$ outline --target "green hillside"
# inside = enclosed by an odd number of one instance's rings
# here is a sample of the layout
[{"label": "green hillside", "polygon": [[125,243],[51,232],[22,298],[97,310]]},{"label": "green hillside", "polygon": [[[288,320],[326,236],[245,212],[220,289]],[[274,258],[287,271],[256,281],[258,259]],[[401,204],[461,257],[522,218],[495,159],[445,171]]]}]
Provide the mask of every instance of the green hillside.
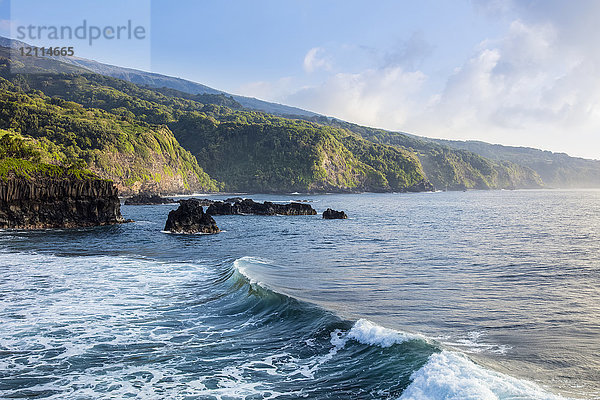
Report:
[{"label": "green hillside", "polygon": [[[178,191],[189,190],[267,191],[414,191],[419,183],[429,181],[437,188],[453,190],[540,187],[543,181],[532,169],[511,162],[487,159],[471,152],[413,138],[408,136],[318,117],[307,120],[284,118],[244,109],[233,99],[220,94],[193,95],[172,89],[144,87],[111,77],[78,71],[60,73],[48,61],[34,74],[13,75],[8,72],[8,59],[2,69],[2,49],[0,49],[0,76],[6,77],[4,94],[19,93],[29,119],[14,121],[15,110],[8,111],[0,122],[0,127],[34,138],[53,155],[53,162],[68,163],[77,159],[102,176],[117,180],[123,190],[180,186]],[[110,139],[99,142],[95,139],[99,133],[72,122],[64,126],[66,115],[80,121],[85,113],[95,128],[111,130],[99,135]],[[59,119],[42,118],[43,130],[28,125],[35,114],[49,108],[52,113],[62,115]],[[25,105],[43,99],[43,107]],[[57,135],[53,127],[56,123],[63,128]],[[77,131],[77,139],[64,136]],[[32,63],[28,59],[13,62]],[[7,102],[22,103],[14,98]]]},{"label": "green hillside", "polygon": [[226,183],[229,190],[240,190],[279,191],[283,189],[293,191],[400,191],[413,190],[413,186],[424,180],[425,176],[417,158],[409,152],[388,146],[380,146],[357,137],[348,132],[299,120],[290,120],[256,112],[236,111],[216,106],[204,113],[190,113],[171,125],[179,141],[194,154],[210,175]]},{"label": "green hillside", "polygon": [[569,156],[564,153],[556,153],[532,148],[497,145],[478,141],[459,141],[432,139],[430,141],[452,148],[473,152],[493,160],[505,160],[525,166],[534,170],[539,174],[545,184],[550,187],[567,188],[600,188],[600,160],[592,160]]},{"label": "green hillside", "polygon": [[543,186],[544,182],[534,169],[506,160],[492,160],[470,151],[457,149],[430,141],[419,139],[410,135],[366,127],[323,117],[310,119],[320,123],[349,130],[372,142],[393,146],[410,151],[417,155],[421,162],[424,171],[427,177],[437,189],[459,190],[466,189],[496,189],[537,188]]},{"label": "green hillside", "polygon": [[[171,132],[165,126],[152,126],[134,119],[129,119],[98,109],[86,108],[77,103],[57,98],[51,98],[38,91],[25,92],[5,79],[0,78],[0,128],[30,140],[40,152],[41,162],[59,165],[74,165],[92,170],[102,177],[113,180],[123,194],[143,190],[173,192],[219,190],[219,184],[210,178],[198,165],[194,157],[180,146]],[[15,75],[16,80],[23,78]]]},{"label": "green hillside", "polygon": [[[418,159],[408,151],[369,142],[348,131],[323,126],[305,121],[281,118],[258,112],[239,110],[239,104],[222,95],[188,95],[174,90],[145,88],[117,79],[94,74],[39,74],[5,75],[14,85],[13,90],[26,97],[37,96],[52,96],[46,101],[53,107],[79,107],[95,119],[108,119],[125,135],[116,139],[112,147],[119,154],[128,149],[144,158],[143,146],[126,146],[130,141],[156,133],[166,135],[172,131],[176,139],[197,158],[199,165],[214,178],[223,183],[227,191],[398,191],[416,190],[418,184],[426,180]],[[118,174],[98,159],[88,157],[89,145],[97,146],[93,139],[90,144],[84,140],[75,156],[84,159],[88,165],[99,166],[103,174],[112,177]],[[58,139],[45,130],[30,132],[26,127],[27,134],[40,140],[40,145],[47,144],[42,137],[53,143]],[[113,159],[110,165],[118,170],[124,159]],[[82,132],[79,136],[87,138],[94,137],[92,132]],[[139,174],[135,178],[152,179],[153,175]],[[201,103],[201,101],[222,104],[236,108]],[[25,121],[18,121],[13,124],[23,129]],[[7,123],[14,110],[2,118]],[[45,120],[44,126],[54,124],[58,122]],[[132,181],[124,180],[124,185],[130,185]]]},{"label": "green hillside", "polygon": [[6,179],[13,176],[29,179],[36,177],[43,176],[57,178],[71,176],[78,179],[97,178],[95,174],[90,171],[79,168],[75,165],[61,166],[42,162],[42,160],[48,158],[49,154],[44,152],[37,144],[36,141],[11,132],[0,129],[0,179]]}]

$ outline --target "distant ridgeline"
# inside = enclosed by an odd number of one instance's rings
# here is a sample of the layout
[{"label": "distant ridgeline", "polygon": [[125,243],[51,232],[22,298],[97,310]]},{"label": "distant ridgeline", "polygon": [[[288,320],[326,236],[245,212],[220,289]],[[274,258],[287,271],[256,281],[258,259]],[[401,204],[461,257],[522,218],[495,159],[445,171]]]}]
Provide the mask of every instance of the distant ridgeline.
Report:
[{"label": "distant ridgeline", "polygon": [[[402,134],[373,129],[309,114],[288,118],[246,109],[238,98],[218,93],[184,93],[173,88],[142,86],[111,77],[92,73],[76,66],[64,64],[57,60],[13,57],[9,59],[8,49],[0,47],[0,130],[0,136],[10,134],[38,150],[41,161],[52,164],[89,168],[101,177],[114,180],[123,195],[145,191],[168,193],[216,191],[275,192],[418,191],[431,189],[430,182],[438,189],[464,189],[535,188],[544,184],[535,166],[514,160],[486,158],[473,152]],[[139,77],[145,72],[124,69],[123,78],[135,76],[137,80],[180,87],[185,81],[150,73],[146,80]],[[10,74],[11,63],[33,66],[38,74]]]},{"label": "distant ridgeline", "polygon": [[324,117],[314,117],[309,120],[349,130],[372,142],[390,145],[408,150],[416,154],[419,158],[426,175],[436,188],[451,190],[476,189],[502,189],[535,188],[543,187],[545,183],[535,169],[528,165],[520,164],[504,159],[492,159],[484,157],[475,152],[455,148],[443,145],[428,139],[400,133],[371,128]]},{"label": "distant ridgeline", "polygon": [[[172,90],[142,87],[114,78],[76,71],[68,74],[44,73],[14,75],[10,73],[9,62],[33,62],[25,58],[9,59],[6,52],[0,61],[0,104],[0,128],[18,135],[40,149],[43,161],[53,163],[76,163],[116,182],[122,192],[145,190],[167,192],[228,190],[276,192],[295,191],[417,191],[431,189],[417,156],[403,149],[372,143],[346,130],[328,127],[305,121],[282,118],[254,111],[240,110],[241,106],[228,96],[209,94],[192,96]],[[44,66],[51,72],[51,63],[57,61],[45,59]],[[205,104],[200,101],[222,104]]]},{"label": "distant ridgeline", "polygon": [[457,141],[429,139],[433,142],[452,148],[460,149],[476,153],[493,160],[506,160],[532,169],[538,173],[546,186],[560,188],[600,188],[600,160],[592,160],[568,156],[563,153],[555,153],[532,148],[496,145],[478,141]]}]

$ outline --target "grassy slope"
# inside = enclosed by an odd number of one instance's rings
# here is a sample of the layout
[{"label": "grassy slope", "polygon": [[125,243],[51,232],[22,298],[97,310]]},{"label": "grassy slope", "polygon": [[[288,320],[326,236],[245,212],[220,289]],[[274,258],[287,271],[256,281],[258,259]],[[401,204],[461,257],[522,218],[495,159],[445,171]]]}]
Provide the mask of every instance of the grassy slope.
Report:
[{"label": "grassy slope", "polygon": [[81,169],[74,166],[64,167],[41,162],[45,155],[43,151],[39,149],[34,140],[22,136],[5,130],[0,130],[0,179],[4,180],[11,176],[14,176],[31,180],[40,176],[56,178],[73,177],[79,179],[98,179],[98,176],[88,170]]},{"label": "grassy slope", "polygon": [[211,111],[190,113],[171,125],[181,143],[196,155],[200,164],[213,176],[227,183],[229,190],[242,190],[279,191],[283,189],[293,191],[331,191],[335,190],[356,191],[403,191],[425,179],[418,159],[408,152],[386,146],[379,146],[362,139],[346,131],[298,120],[290,120],[256,112],[236,111],[221,107],[213,107]]}]

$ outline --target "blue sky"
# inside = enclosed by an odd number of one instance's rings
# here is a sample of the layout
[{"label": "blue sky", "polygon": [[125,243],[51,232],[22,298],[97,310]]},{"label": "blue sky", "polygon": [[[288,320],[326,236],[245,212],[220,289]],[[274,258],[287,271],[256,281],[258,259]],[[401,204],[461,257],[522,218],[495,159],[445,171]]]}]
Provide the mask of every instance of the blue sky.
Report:
[{"label": "blue sky", "polygon": [[[589,0],[573,2],[554,0],[516,0],[334,1],[260,1],[140,1],[108,0],[103,2],[22,0],[13,0],[12,22],[29,20],[39,24],[76,23],[84,16],[99,25],[117,24],[129,19],[148,27],[149,37],[147,41],[119,43],[100,41],[93,46],[77,45],[78,55],[106,62],[185,78],[225,91],[297,106],[361,124],[433,137],[481,140],[510,145],[523,145],[600,159],[600,55],[597,49],[600,2]],[[10,1],[0,0],[0,34],[9,35]]]},{"label": "blue sky", "polygon": [[[337,65],[332,66],[348,72],[357,72],[383,62],[375,52],[394,52],[416,33],[437,47],[423,65],[433,72],[439,69],[450,70],[469,54],[481,39],[498,33],[497,24],[475,18],[473,9],[468,1],[447,2],[435,1],[412,2],[386,1],[370,2],[346,1],[267,1],[261,2],[239,1],[218,2],[204,1],[153,2],[153,70],[163,72],[176,70],[179,75],[194,79],[203,79],[207,84],[232,91],[249,82],[291,76],[295,76],[304,83],[318,80],[319,76],[303,75],[303,60],[310,48],[323,47],[334,54]],[[182,59],[183,53],[190,58],[190,63],[172,63],[170,59]]]}]

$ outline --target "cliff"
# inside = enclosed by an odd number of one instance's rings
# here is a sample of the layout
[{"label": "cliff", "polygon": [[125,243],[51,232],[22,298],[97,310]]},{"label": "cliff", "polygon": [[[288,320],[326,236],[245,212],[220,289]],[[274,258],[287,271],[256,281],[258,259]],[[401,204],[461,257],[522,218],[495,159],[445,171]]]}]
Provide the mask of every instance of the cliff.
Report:
[{"label": "cliff", "polygon": [[402,149],[417,156],[419,160],[426,179],[438,189],[458,190],[471,189],[523,189],[542,188],[546,182],[539,176],[534,167],[530,168],[526,162],[511,162],[509,158],[501,159],[486,158],[487,154],[464,150],[450,146],[441,141],[407,134],[366,127],[334,119],[323,117],[316,117],[309,120],[322,124],[350,131],[371,142]]},{"label": "cliff", "polygon": [[0,128],[34,141],[34,147],[45,150],[41,161],[66,165],[75,161],[104,178],[113,180],[122,194],[131,195],[141,192],[166,193],[215,192],[223,189],[234,192],[312,192],[413,191],[422,189],[421,181],[428,181],[417,157],[406,150],[369,142],[347,131],[299,120],[283,118],[239,108],[239,104],[224,96],[194,96],[174,90],[141,87],[121,80],[95,74],[12,74],[9,67],[15,63],[32,61],[22,58],[4,60],[0,50]]},{"label": "cliff", "polygon": [[117,194],[117,190],[112,182],[95,178],[79,178],[75,176],[39,176],[32,178],[13,175],[0,179],[0,228],[21,229],[69,228],[116,224],[125,222],[120,212],[120,204]]},{"label": "cliff", "polygon": [[190,113],[182,116],[169,126],[179,142],[197,158],[199,164],[211,177],[225,184],[225,190],[232,192],[372,192],[395,192],[418,191],[422,188],[421,182],[428,183],[417,156],[405,150],[367,141],[347,131],[300,120],[292,120],[253,112],[232,110],[222,107],[214,106],[203,109],[201,113]]}]

